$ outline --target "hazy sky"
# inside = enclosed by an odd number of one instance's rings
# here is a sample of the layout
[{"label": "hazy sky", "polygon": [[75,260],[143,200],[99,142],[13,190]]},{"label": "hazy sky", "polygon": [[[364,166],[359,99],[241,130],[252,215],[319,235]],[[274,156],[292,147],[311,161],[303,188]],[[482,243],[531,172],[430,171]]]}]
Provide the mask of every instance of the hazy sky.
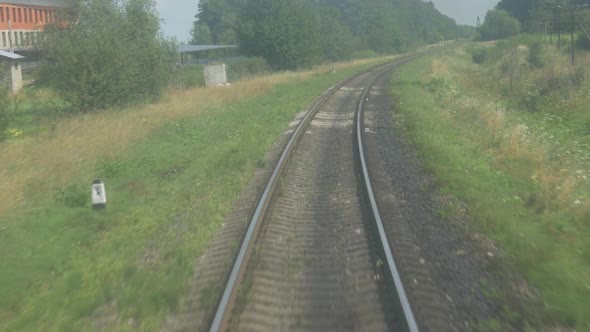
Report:
[{"label": "hazy sky", "polygon": [[463,24],[476,26],[477,16],[480,16],[483,23],[486,12],[494,7],[500,0],[431,0],[442,13],[455,19],[458,24]]},{"label": "hazy sky", "polygon": [[160,12],[160,16],[164,21],[162,24],[162,29],[165,36],[170,37],[175,37],[180,41],[188,41],[193,22],[198,9],[198,0],[157,0],[157,8]]},{"label": "hazy sky", "polygon": [[[161,17],[164,21],[162,25],[164,35],[168,37],[175,37],[180,41],[188,41],[190,32],[197,11],[198,0],[157,0],[157,7],[160,12]],[[457,23],[462,24],[475,25],[478,14],[482,20],[482,22],[487,11],[495,6],[498,0],[431,0],[439,10],[446,15],[456,19]]]}]

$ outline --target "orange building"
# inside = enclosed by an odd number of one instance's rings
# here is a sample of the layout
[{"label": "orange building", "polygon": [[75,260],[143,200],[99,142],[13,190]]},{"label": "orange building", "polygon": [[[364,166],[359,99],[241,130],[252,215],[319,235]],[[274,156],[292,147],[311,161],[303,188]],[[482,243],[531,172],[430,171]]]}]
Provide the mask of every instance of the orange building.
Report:
[{"label": "orange building", "polygon": [[38,37],[38,32],[42,30],[46,24],[56,23],[59,19],[58,11],[68,6],[68,0],[12,0],[4,1],[0,0],[0,50],[21,50],[31,48],[34,44]]}]

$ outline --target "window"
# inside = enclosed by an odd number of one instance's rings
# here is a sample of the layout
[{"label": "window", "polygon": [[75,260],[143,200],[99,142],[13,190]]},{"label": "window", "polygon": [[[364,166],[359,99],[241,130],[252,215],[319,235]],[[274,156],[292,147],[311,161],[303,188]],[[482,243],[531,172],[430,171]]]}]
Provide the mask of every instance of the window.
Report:
[{"label": "window", "polygon": [[4,47],[8,46],[7,43],[6,34],[7,33],[3,31],[2,34],[2,46]]},{"label": "window", "polygon": [[1,7],[0,5],[0,22],[4,22],[5,21],[4,18],[4,7]]},{"label": "window", "polygon": [[44,14],[43,17],[44,15],[44,22],[47,23],[48,23],[48,12],[47,10],[43,10]]},{"label": "window", "polygon": [[19,33],[19,35],[20,45],[23,46],[25,45],[24,34],[21,30]]},{"label": "window", "polygon": [[17,32],[14,32],[14,46],[18,46],[19,45],[18,34]]},{"label": "window", "polygon": [[22,9],[20,8],[17,9],[18,15],[18,22],[21,23],[23,22],[22,13]]},{"label": "window", "polygon": [[16,22],[17,15],[16,14],[16,8],[12,8],[12,21],[15,22]]},{"label": "window", "polygon": [[24,22],[27,23],[29,22],[28,13],[28,9],[26,8],[23,9],[24,18]]}]

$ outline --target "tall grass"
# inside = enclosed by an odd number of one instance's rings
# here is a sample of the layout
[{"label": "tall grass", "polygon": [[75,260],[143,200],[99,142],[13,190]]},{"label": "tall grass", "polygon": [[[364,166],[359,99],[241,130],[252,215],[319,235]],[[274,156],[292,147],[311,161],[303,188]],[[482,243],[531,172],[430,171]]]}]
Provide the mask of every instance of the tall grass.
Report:
[{"label": "tall grass", "polygon": [[[548,54],[549,61],[541,68],[528,65],[528,47],[515,46],[500,54],[496,61],[474,63],[470,51],[459,50],[440,59],[413,64],[403,71],[396,87],[403,112],[408,118],[408,131],[415,139],[430,170],[436,175],[439,184],[467,203],[475,225],[497,242],[514,261],[517,267],[543,295],[544,315],[528,317],[532,321],[543,318],[549,325],[567,325],[582,330],[590,328],[586,312],[590,305],[590,270],[588,264],[590,249],[590,142],[587,129],[590,121],[586,106],[590,100],[590,85],[583,80],[576,89],[571,78],[576,69],[567,63],[567,58],[560,54]],[[522,101],[522,95],[541,84],[550,84],[548,77],[568,83],[568,94],[562,94],[559,83],[543,96],[545,101],[532,112]]]}]

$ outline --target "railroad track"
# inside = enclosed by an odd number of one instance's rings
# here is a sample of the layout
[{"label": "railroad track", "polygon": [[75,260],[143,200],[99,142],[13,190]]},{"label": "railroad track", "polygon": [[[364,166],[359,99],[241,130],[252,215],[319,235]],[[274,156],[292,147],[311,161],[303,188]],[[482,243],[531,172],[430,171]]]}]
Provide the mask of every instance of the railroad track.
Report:
[{"label": "railroad track", "polygon": [[354,76],[327,91],[319,97],[295,129],[272,173],[245,232],[224,290],[210,327],[210,331],[240,330],[247,331],[316,330],[357,330],[370,331],[401,330],[418,331],[419,328],[395,262],[374,195],[365,157],[363,138],[364,131],[363,109],[371,88],[377,79],[397,66],[434,51],[428,51],[403,58]]}]

